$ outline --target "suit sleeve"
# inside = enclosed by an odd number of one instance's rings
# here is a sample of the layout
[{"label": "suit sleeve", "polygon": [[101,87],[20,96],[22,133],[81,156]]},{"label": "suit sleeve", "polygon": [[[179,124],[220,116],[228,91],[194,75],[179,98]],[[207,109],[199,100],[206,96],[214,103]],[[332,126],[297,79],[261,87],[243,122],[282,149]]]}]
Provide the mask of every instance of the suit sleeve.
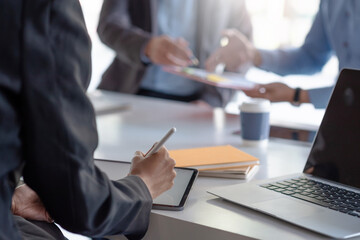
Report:
[{"label": "suit sleeve", "polygon": [[22,99],[22,114],[23,124],[22,129],[23,155],[26,162],[23,173],[25,182],[36,191],[54,220],[67,230],[89,236],[101,236],[115,234],[124,234],[131,238],[137,239],[142,237],[147,229],[152,202],[151,196],[144,182],[138,176],[130,176],[115,182],[110,180],[94,165],[93,153],[97,145],[97,135],[94,111],[85,94],[85,84],[90,76],[90,42],[86,31],[78,1],[72,0],[35,0],[27,3],[24,9],[24,20],[22,57],[23,61],[21,70],[23,76]]},{"label": "suit sleeve", "polygon": [[234,28],[238,30],[245,35],[248,39],[252,41],[253,39],[253,32],[251,20],[244,0],[236,0],[232,2],[231,1],[232,7],[232,12],[230,18],[230,26],[228,27]]},{"label": "suit sleeve", "polygon": [[[98,34],[100,38],[105,44],[116,52],[118,58],[130,65],[141,67],[145,67],[141,59],[141,51],[144,47],[151,37],[151,34],[136,26],[133,23],[131,19],[130,12],[135,10],[130,8],[130,0],[104,0],[100,16],[98,28]],[[137,14],[142,14],[139,18],[146,18],[147,11],[143,10],[142,6],[135,6]],[[148,17],[150,25],[150,17]]]}]

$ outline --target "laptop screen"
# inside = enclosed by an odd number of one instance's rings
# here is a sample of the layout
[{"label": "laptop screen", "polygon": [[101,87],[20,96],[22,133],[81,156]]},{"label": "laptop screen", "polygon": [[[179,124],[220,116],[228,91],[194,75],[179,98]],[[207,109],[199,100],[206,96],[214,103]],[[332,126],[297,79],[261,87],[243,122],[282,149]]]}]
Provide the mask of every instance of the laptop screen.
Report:
[{"label": "laptop screen", "polygon": [[340,74],[337,83],[330,100],[323,119],[304,169],[304,173],[308,173],[312,175],[355,187],[360,188],[360,105],[360,71],[344,69]]}]

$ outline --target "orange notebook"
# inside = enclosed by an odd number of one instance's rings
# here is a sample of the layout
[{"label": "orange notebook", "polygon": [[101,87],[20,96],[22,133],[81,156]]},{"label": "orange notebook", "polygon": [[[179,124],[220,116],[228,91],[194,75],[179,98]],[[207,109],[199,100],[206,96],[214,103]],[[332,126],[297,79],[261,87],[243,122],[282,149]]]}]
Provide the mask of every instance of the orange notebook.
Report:
[{"label": "orange notebook", "polygon": [[260,163],[257,158],[238,149],[229,145],[224,146],[220,146],[188,149],[174,150],[169,151],[171,157],[175,159],[176,163],[176,167],[189,167],[196,168],[201,171],[202,170],[207,170],[235,168],[242,166],[255,165]]}]

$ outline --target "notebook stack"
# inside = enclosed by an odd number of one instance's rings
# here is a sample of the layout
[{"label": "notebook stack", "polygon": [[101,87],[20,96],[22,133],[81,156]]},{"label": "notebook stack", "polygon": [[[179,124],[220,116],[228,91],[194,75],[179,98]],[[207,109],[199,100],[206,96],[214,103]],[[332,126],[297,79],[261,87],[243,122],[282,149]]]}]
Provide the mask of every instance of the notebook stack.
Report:
[{"label": "notebook stack", "polygon": [[175,159],[176,163],[176,167],[187,167],[199,169],[199,176],[213,177],[230,178],[245,179],[254,174],[260,161],[255,157],[229,145],[225,146],[221,146],[198,148],[175,150],[169,151],[171,157]]}]

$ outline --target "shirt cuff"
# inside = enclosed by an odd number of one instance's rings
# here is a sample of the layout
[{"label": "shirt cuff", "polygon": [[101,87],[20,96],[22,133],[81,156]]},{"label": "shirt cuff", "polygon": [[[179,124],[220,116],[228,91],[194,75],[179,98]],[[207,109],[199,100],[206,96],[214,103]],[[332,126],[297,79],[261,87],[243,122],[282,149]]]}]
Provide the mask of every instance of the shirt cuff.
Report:
[{"label": "shirt cuff", "polygon": [[267,71],[273,71],[272,63],[274,62],[274,56],[273,51],[270,50],[258,49],[259,52],[261,57],[261,63],[259,67],[260,68]]},{"label": "shirt cuff", "polygon": [[308,92],[310,100],[310,101],[314,106],[316,108],[326,108],[327,105],[329,101],[333,88],[334,87],[325,87],[323,88],[309,89]]},{"label": "shirt cuff", "polygon": [[141,60],[143,64],[147,65],[152,63],[150,59],[145,55],[145,48],[148,43],[147,41],[144,45],[143,43],[143,45],[140,52],[140,60]]}]

